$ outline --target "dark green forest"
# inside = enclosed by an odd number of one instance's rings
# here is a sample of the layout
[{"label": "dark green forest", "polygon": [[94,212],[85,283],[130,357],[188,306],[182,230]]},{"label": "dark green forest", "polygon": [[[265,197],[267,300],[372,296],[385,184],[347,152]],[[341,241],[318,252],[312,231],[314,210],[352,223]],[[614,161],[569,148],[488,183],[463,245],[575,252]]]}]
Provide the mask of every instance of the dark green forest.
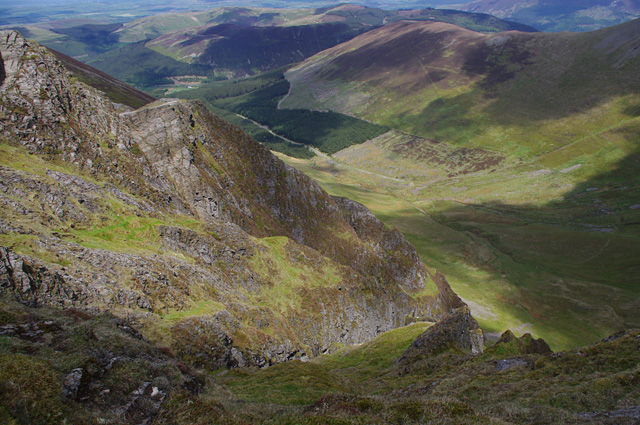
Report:
[{"label": "dark green forest", "polygon": [[88,64],[114,77],[141,89],[146,89],[156,86],[173,83],[168,77],[188,75],[211,76],[212,72],[210,67],[203,65],[196,65],[180,62],[176,60],[145,47],[144,42],[140,42],[112,50],[88,62]]},{"label": "dark green forest", "polygon": [[[292,144],[282,138],[315,147],[327,154],[332,154],[352,145],[362,143],[388,131],[388,128],[335,112],[325,112],[300,109],[278,109],[278,101],[288,94],[290,83],[283,78],[285,67],[256,76],[234,80],[210,82],[199,88],[177,92],[171,96],[187,99],[200,99],[214,112],[226,120],[240,126],[248,133],[271,149],[297,158],[308,158],[313,155],[303,147]],[[281,137],[275,136],[270,132],[248,120],[254,121],[269,128]]]}]

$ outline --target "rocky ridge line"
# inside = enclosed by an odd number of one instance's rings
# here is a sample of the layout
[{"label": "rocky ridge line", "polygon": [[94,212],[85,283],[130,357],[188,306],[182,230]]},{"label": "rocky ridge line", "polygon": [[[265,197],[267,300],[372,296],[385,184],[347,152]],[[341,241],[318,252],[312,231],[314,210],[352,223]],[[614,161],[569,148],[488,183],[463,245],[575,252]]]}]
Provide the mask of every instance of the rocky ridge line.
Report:
[{"label": "rocky ridge line", "polygon": [[336,343],[353,344],[369,340],[380,333],[415,320],[437,320],[463,304],[439,273],[426,270],[413,248],[397,230],[388,229],[363,207],[353,201],[332,198],[305,175],[287,166],[237,128],[219,119],[198,102],[161,100],[137,110],[119,114],[107,97],[74,79],[49,52],[12,32],[0,31],[0,49],[7,75],[0,89],[0,134],[4,163],[9,154],[33,158],[17,168],[13,162],[0,167],[0,201],[5,206],[0,218],[1,240],[11,243],[0,250],[0,291],[28,304],[80,308],[92,311],[108,310],[129,318],[143,333],[170,341],[177,354],[190,363],[215,368],[223,366],[265,365],[329,352]]}]

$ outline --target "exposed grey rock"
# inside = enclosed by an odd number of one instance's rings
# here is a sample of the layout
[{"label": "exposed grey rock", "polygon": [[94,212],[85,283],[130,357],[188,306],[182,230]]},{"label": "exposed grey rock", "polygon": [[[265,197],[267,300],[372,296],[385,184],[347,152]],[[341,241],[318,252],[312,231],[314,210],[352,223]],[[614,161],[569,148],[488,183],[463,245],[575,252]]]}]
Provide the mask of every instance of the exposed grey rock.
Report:
[{"label": "exposed grey rock", "polygon": [[511,359],[507,359],[499,360],[496,364],[496,370],[500,371],[507,370],[514,367],[521,366],[529,366],[529,364],[526,360],[517,358],[513,358]]},{"label": "exposed grey rock", "polygon": [[603,339],[601,342],[605,343],[609,342],[614,341],[623,337],[627,335],[627,332],[625,331],[619,331]]},{"label": "exposed grey rock", "polygon": [[146,424],[150,423],[159,411],[166,397],[165,393],[156,387],[151,386],[151,382],[143,382],[138,388],[131,393],[129,401],[125,406],[121,407],[118,411],[119,416],[123,418],[129,423],[135,423]]},{"label": "exposed grey rock", "polygon": [[625,409],[621,409],[609,411],[585,412],[579,413],[576,415],[580,418],[588,419],[603,418],[629,418],[631,419],[640,420],[640,406]]},{"label": "exposed grey rock", "polygon": [[401,282],[402,286],[410,290],[416,291],[424,288],[427,278],[427,272],[415,249],[398,230],[389,228],[379,220],[363,205],[344,197],[333,197],[340,210],[343,217],[353,228],[359,238],[370,243],[376,250],[381,259],[380,263],[375,265],[365,264],[369,269],[373,268],[375,274],[382,273],[390,271],[393,275],[394,280]]},{"label": "exposed grey rock", "polygon": [[63,384],[63,391],[62,389],[63,396],[70,398],[75,399],[77,398],[83,375],[84,372],[82,368],[77,368],[72,370],[65,378]]},{"label": "exposed grey rock", "polygon": [[446,317],[429,328],[419,336],[416,339],[398,361],[400,363],[407,363],[418,358],[437,354],[448,349],[453,349],[472,354],[477,354],[483,352],[483,334],[476,321],[471,315],[469,308],[465,306],[457,310]]},{"label": "exposed grey rock", "polygon": [[[206,236],[190,230],[166,226],[159,226],[158,230],[165,246],[170,249],[180,252],[184,252],[195,258],[201,260],[205,265],[210,266],[214,264],[218,259],[228,264],[232,264],[237,257],[244,257],[251,254],[253,247],[252,243],[245,237],[236,233],[234,238],[236,242],[245,243],[239,247],[230,247],[224,243],[217,241],[215,238]],[[229,228],[229,226],[225,226],[225,230]]]},{"label": "exposed grey rock", "polygon": [[8,336],[17,337],[28,340],[35,341],[39,340],[44,333],[44,332],[37,324],[33,323],[28,323],[19,325],[11,324],[0,326],[0,336]]}]

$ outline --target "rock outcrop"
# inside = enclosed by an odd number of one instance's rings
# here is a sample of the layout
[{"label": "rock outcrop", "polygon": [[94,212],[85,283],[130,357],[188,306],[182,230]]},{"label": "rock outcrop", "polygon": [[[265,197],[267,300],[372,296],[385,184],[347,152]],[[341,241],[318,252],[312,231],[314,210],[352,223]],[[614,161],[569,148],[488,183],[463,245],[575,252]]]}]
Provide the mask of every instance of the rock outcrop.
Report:
[{"label": "rock outcrop", "polygon": [[120,113],[103,94],[79,82],[45,49],[20,37],[16,32],[1,31],[0,46],[6,77],[0,88],[0,243],[0,291],[28,304],[78,308],[95,312],[107,310],[127,318],[148,337],[172,342],[177,354],[191,363],[210,367],[254,365],[262,366],[330,351],[336,343],[353,344],[369,340],[382,332],[420,319],[438,320],[463,304],[440,274],[426,269],[414,249],[397,230],[387,228],[361,205],[345,199],[333,199],[308,177],[284,164],[238,128],[219,119],[198,102],[159,100],[136,110]]},{"label": "rock outcrop", "polygon": [[451,349],[475,355],[483,352],[484,339],[483,334],[476,321],[471,315],[469,308],[465,306],[458,309],[450,314],[428,329],[417,338],[398,361],[400,363],[409,363],[418,358],[430,356],[438,354],[446,350]]},{"label": "rock outcrop", "polygon": [[553,352],[545,340],[541,338],[537,339],[527,332],[519,338],[514,335],[512,331],[508,330],[507,329],[490,349],[491,352],[504,354],[519,355],[537,354],[542,355],[550,354]]}]

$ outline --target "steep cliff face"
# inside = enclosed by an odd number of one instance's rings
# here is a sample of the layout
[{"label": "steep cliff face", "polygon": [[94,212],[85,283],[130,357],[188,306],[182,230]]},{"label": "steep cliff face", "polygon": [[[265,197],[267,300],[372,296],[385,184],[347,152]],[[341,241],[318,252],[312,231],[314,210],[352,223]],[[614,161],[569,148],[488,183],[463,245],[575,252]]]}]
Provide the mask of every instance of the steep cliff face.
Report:
[{"label": "steep cliff face", "polygon": [[0,32],[0,50],[6,72],[0,95],[0,291],[27,304],[112,311],[136,324],[148,337],[171,344],[172,350],[189,362],[210,367],[269,364],[295,358],[305,358],[331,350],[334,343],[351,344],[367,341],[383,331],[421,319],[436,320],[463,304],[439,273],[427,271],[413,248],[397,230],[387,228],[362,206],[346,199],[334,199],[303,174],[287,166],[237,128],[213,115],[200,103],[160,99],[138,110],[119,113],[104,95],[74,79],[46,49],[24,40],[15,32]]}]

